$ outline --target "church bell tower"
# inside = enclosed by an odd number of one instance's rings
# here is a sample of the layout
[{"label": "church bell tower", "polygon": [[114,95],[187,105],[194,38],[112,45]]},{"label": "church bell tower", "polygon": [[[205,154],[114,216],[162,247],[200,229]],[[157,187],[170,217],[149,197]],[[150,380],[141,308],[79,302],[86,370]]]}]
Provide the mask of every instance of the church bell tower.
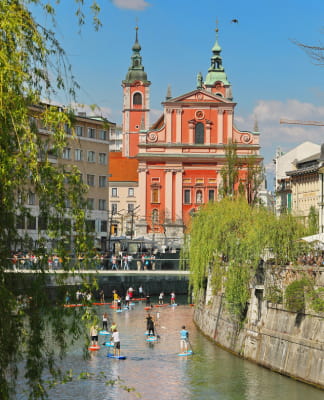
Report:
[{"label": "church bell tower", "polygon": [[125,80],[122,81],[123,93],[123,156],[128,157],[135,157],[138,152],[139,135],[140,131],[147,130],[149,126],[150,96],[149,89],[151,82],[147,80],[147,75],[142,64],[142,58],[140,53],[141,47],[138,41],[138,27],[136,26],[136,33],[135,42],[132,48],[133,52],[131,59],[131,64],[126,75]]}]

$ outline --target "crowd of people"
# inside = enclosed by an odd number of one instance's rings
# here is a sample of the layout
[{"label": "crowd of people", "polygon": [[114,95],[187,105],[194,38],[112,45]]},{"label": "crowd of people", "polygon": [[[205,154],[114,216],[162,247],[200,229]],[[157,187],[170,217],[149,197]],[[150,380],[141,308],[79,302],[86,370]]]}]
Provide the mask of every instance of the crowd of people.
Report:
[{"label": "crowd of people", "polygon": [[[102,330],[110,334],[110,343],[114,349],[113,355],[116,357],[120,357],[120,337],[117,325],[115,321],[110,321],[109,314],[105,311],[102,315]],[[156,328],[160,313],[156,312],[156,320],[148,309],[145,317],[146,329],[146,335],[150,338],[154,337],[159,338]],[[180,338],[180,352],[184,354],[188,353],[189,333],[184,324],[179,332]],[[91,346],[98,347],[98,337],[99,326],[95,324],[90,327],[90,334]],[[117,290],[113,290],[112,294],[113,296],[113,306],[118,308],[122,298],[118,294]],[[124,304],[129,306],[129,300],[133,298],[134,289],[130,287],[127,291]],[[159,304],[163,304],[164,293],[162,291],[159,296]],[[170,295],[173,300],[175,301],[175,294],[173,291]],[[108,325],[110,326],[108,331]],[[106,345],[106,342],[102,344]]]}]

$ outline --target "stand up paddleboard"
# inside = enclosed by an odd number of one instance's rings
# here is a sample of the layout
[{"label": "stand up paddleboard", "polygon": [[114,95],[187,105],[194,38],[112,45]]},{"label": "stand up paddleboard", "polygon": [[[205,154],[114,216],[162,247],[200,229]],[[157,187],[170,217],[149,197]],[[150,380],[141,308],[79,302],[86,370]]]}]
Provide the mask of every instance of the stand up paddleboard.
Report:
[{"label": "stand up paddleboard", "polygon": [[92,345],[87,348],[91,351],[95,351],[100,349],[100,346],[98,345]]},{"label": "stand up paddleboard", "polygon": [[193,354],[192,350],[188,350],[187,352],[179,353],[178,356],[188,356]]},{"label": "stand up paddleboard", "polygon": [[126,356],[115,356],[112,354],[108,353],[107,356],[109,358],[119,359],[122,360],[126,359]]},{"label": "stand up paddleboard", "polygon": [[116,312],[122,312],[124,310],[118,309],[117,308]]},{"label": "stand up paddleboard", "polygon": [[100,331],[99,330],[99,335],[110,335],[111,333],[111,332],[104,330]]},{"label": "stand up paddleboard", "polygon": [[112,342],[106,342],[103,344],[107,347],[114,347],[114,343]]},{"label": "stand up paddleboard", "polygon": [[146,340],[148,342],[154,342],[158,340],[157,336],[148,336]]}]

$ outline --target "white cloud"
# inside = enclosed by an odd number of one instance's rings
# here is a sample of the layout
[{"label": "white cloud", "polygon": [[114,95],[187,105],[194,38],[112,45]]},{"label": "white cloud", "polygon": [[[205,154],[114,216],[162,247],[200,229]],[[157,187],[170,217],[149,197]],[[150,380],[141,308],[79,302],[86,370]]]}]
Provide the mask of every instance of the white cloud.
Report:
[{"label": "white cloud", "polygon": [[147,1],[143,0],[112,0],[113,4],[117,7],[126,9],[139,10],[143,10],[150,5]]},{"label": "white cloud", "polygon": [[107,107],[100,107],[96,105],[78,104],[74,103],[70,105],[77,111],[75,112],[85,112],[87,116],[101,116],[110,119],[112,113],[112,109]]},{"label": "white cloud", "polygon": [[280,124],[280,119],[285,119],[303,121],[324,121],[324,107],[304,102],[294,99],[290,99],[286,101],[274,101],[260,100],[255,107],[250,115],[246,116],[235,116],[235,121],[238,128],[244,130],[253,130],[255,119],[257,120],[260,133],[261,154],[264,158],[265,167],[268,175],[273,175],[273,165],[272,161],[275,156],[276,149],[280,147],[282,151],[286,152],[306,141],[310,141],[317,144],[324,143],[324,126],[289,124]]}]

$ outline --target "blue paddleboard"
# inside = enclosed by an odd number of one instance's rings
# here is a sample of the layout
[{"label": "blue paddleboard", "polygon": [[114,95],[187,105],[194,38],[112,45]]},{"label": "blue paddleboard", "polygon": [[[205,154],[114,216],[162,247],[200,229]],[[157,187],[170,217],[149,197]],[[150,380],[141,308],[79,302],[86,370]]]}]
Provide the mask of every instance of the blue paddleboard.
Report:
[{"label": "blue paddleboard", "polygon": [[154,342],[158,340],[156,336],[148,336],[146,340],[148,342]]},{"label": "blue paddleboard", "polygon": [[179,353],[178,356],[188,356],[193,354],[192,350],[188,350],[187,352]]},{"label": "blue paddleboard", "polygon": [[107,356],[109,358],[119,359],[122,360],[126,359],[126,356],[115,356],[112,354],[108,353]]},{"label": "blue paddleboard", "polygon": [[100,333],[98,334],[103,335],[110,335],[111,333],[111,332],[104,330],[98,332]]},{"label": "blue paddleboard", "polygon": [[114,347],[114,343],[112,342],[106,342],[103,344],[107,347]]},{"label": "blue paddleboard", "polygon": [[171,307],[179,305],[177,304],[170,304]]},{"label": "blue paddleboard", "polygon": [[123,312],[121,311],[123,310],[120,309],[116,310],[116,312]]}]

